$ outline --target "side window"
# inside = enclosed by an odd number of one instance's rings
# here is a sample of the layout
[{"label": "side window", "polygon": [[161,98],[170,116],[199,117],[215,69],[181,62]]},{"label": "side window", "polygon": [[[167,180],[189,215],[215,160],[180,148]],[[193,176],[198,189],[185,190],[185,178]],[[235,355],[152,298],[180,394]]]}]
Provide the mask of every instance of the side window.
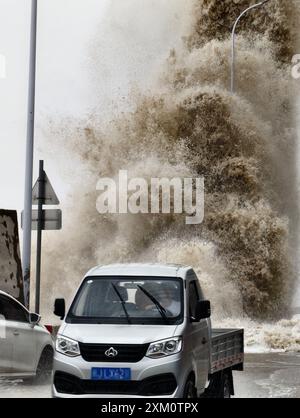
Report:
[{"label": "side window", "polygon": [[196,307],[199,300],[199,296],[197,286],[196,281],[192,281],[189,285],[189,315],[195,317],[196,313]]},{"label": "side window", "polygon": [[11,299],[6,297],[7,296],[0,296],[0,315],[4,316],[4,318],[8,321],[22,322],[23,323],[29,322],[28,314],[22,306],[21,306],[17,303]]},{"label": "side window", "polygon": [[199,297],[199,300],[205,300],[204,295],[200,285],[199,282],[198,278],[196,274],[193,270],[190,270],[187,277],[192,281],[196,281],[196,286]]}]

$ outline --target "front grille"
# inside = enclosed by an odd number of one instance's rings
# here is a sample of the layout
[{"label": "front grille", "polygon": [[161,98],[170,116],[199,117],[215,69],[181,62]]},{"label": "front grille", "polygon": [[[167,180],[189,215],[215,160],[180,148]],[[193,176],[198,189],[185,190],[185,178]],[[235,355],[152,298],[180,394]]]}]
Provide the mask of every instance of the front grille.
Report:
[{"label": "front grille", "polygon": [[54,384],[58,393],[76,395],[93,395],[102,394],[148,396],[160,396],[173,394],[177,386],[176,380],[173,374],[165,374],[159,375],[139,381],[104,381],[82,380],[74,376],[61,372],[56,372],[54,378]]},{"label": "front grille", "polygon": [[[140,361],[145,355],[148,349],[149,344],[139,345],[117,344],[113,345],[103,344],[88,344],[80,343],[80,351],[82,356],[85,361],[90,362],[118,362],[135,363]],[[109,357],[104,353],[111,348],[112,348],[119,353],[114,357]]]}]

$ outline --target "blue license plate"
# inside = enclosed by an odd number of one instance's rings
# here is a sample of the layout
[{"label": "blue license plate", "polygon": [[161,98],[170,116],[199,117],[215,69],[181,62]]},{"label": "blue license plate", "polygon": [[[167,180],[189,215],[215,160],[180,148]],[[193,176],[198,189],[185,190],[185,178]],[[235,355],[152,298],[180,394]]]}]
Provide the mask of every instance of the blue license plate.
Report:
[{"label": "blue license plate", "polygon": [[100,380],[127,381],[131,380],[131,369],[127,368],[92,368],[92,380]]}]

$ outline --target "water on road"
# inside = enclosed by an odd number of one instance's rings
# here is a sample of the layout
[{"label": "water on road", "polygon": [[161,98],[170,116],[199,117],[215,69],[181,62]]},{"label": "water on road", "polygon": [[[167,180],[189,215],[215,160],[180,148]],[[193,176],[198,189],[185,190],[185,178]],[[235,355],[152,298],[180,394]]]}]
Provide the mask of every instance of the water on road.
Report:
[{"label": "water on road", "polygon": [[[246,355],[245,372],[235,372],[234,376],[236,396],[238,398],[300,398],[300,354],[290,353],[271,353],[267,354],[250,354]],[[6,381],[8,380],[0,380],[0,398],[46,398],[51,397],[51,389],[49,384],[40,386],[30,385],[18,380]]]}]

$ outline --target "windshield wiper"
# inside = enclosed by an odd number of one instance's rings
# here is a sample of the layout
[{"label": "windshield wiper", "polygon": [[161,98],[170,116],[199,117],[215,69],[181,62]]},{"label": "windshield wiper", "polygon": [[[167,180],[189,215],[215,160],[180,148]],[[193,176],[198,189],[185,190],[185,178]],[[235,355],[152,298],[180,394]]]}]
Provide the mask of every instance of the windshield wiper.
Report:
[{"label": "windshield wiper", "polygon": [[114,283],[111,283],[113,288],[118,296],[121,302],[122,306],[123,309],[129,325],[130,323],[131,325],[131,320],[125,305],[125,302],[116,286],[115,285]]},{"label": "windshield wiper", "polygon": [[154,296],[141,286],[139,285],[136,286],[153,302],[159,312],[161,316],[168,325],[169,321],[168,318],[166,314],[166,310],[159,302]]}]

